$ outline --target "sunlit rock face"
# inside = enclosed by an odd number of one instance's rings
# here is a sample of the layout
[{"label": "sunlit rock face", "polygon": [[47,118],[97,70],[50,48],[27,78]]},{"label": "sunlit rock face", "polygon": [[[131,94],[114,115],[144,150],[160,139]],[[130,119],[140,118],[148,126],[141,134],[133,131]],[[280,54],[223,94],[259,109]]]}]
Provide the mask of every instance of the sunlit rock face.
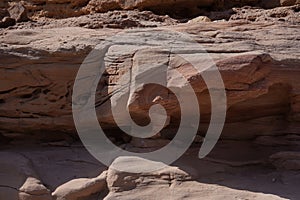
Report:
[{"label": "sunlit rock face", "polygon": [[[298,50],[299,42],[295,33],[299,32],[297,26],[286,24],[257,23],[252,25],[247,22],[206,22],[198,24],[183,24],[173,27],[165,28],[191,34],[194,40],[201,44],[215,62],[223,78],[227,95],[227,122],[222,137],[247,139],[266,134],[275,135],[283,131],[297,131],[297,121],[299,121],[299,71]],[[92,48],[104,38],[112,36],[121,31],[117,29],[108,29],[92,30],[81,28],[66,27],[62,28],[35,30],[27,29],[3,31],[1,37],[1,55],[3,59],[1,63],[1,101],[1,130],[5,133],[13,132],[29,134],[32,138],[63,137],[69,137],[59,132],[75,134],[75,130],[72,117],[71,104],[72,88],[77,71],[84,59]],[[152,62],[153,57],[157,57],[156,62],[168,61],[167,54],[161,54],[157,49],[139,50],[135,53],[113,47],[107,55],[106,72],[99,83],[96,102],[99,120],[107,130],[116,127],[113,117],[110,111],[111,105],[110,97],[117,88],[116,84],[123,74],[130,70],[139,72],[137,63],[142,62]],[[139,91],[128,101],[131,114],[139,119],[141,123],[147,123],[149,109],[154,102],[160,102],[170,114],[170,127],[177,124],[180,117],[180,108],[175,96],[162,87],[153,85],[141,85]],[[195,90],[201,110],[200,133],[204,133],[206,125],[210,118],[210,103],[208,91],[201,77],[197,73],[190,71],[191,65],[178,57],[172,57],[167,80],[175,87],[180,88],[183,83],[178,81],[172,69],[181,71]],[[37,134],[42,129],[46,134]],[[241,130],[237,127],[248,127]],[[151,58],[147,59],[147,55],[152,55]],[[139,76],[131,74],[132,78]]]},{"label": "sunlit rock face", "polygon": [[[299,1],[291,0],[199,1],[191,0],[163,1],[141,0],[137,1],[97,0],[27,0],[19,2],[2,0],[0,7],[0,200],[48,200],[150,199],[228,199],[249,199],[264,200],[299,199],[300,139],[300,50],[300,28]],[[167,167],[164,160],[154,161],[131,156],[124,156],[111,159],[106,165],[95,158],[85,149],[75,128],[72,110],[72,100],[74,81],[81,64],[96,45],[125,31],[135,32],[134,43],[129,49],[113,43],[104,56],[105,71],[97,85],[95,107],[98,122],[104,130],[108,141],[118,146],[118,150],[124,150],[135,153],[149,153],[165,147],[174,139],[181,121],[182,112],[178,99],[170,89],[182,90],[182,96],[189,98],[194,93],[199,103],[188,105],[184,116],[193,118],[192,112],[200,108],[199,128],[193,142],[182,156]],[[204,159],[199,159],[199,149],[207,141],[206,132],[212,116],[212,105],[209,89],[202,76],[194,69],[192,64],[182,57],[161,49],[169,45],[156,39],[157,33],[168,31],[188,35],[193,44],[182,38],[178,38],[175,43],[182,54],[192,57],[198,53],[205,53],[215,65],[222,78],[226,95],[226,121],[219,141],[210,153]],[[132,119],[138,125],[145,126],[150,122],[149,109],[158,104],[165,108],[167,115],[166,119],[156,114],[156,120],[165,119],[162,130],[148,138],[133,137],[121,131],[119,125],[127,127],[127,121],[122,121],[124,112],[128,110]],[[131,87],[130,96],[120,93],[119,83],[123,77]],[[156,84],[142,83],[143,76],[162,80],[169,88]],[[140,48],[143,44],[142,35],[148,35],[148,42],[157,43],[156,47]],[[161,167],[156,171],[142,171],[152,165]],[[120,42],[128,42],[133,37],[125,36]],[[162,65],[167,65],[166,71],[158,73]],[[125,108],[119,109],[118,102],[125,102]],[[177,151],[169,151],[167,156],[172,157]],[[185,90],[189,84],[194,91]],[[193,47],[200,45],[204,52]],[[88,121],[91,116],[83,116]],[[113,115],[112,109],[118,110]]]}]

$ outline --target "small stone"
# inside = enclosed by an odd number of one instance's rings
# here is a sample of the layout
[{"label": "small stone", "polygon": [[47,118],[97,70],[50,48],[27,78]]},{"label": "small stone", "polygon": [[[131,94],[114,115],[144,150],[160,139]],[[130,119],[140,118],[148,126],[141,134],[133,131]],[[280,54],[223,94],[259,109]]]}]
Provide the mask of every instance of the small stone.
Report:
[{"label": "small stone", "polygon": [[200,16],[198,17],[197,17],[188,21],[188,23],[196,23],[207,22],[211,22],[211,19],[206,16]]},{"label": "small stone", "polygon": [[15,22],[21,22],[28,21],[27,10],[26,8],[23,4],[19,2],[20,3],[14,3],[8,10],[9,13],[11,18],[13,18],[17,21]]}]

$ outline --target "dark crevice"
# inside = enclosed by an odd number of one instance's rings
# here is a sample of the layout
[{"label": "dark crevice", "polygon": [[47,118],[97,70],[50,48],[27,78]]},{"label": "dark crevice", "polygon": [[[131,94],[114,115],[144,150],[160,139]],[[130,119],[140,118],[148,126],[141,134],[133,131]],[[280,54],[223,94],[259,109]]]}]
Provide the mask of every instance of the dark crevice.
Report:
[{"label": "dark crevice", "polygon": [[9,93],[17,89],[18,88],[13,88],[8,90],[2,91],[0,91],[0,94],[4,94]]},{"label": "dark crevice", "polygon": [[5,188],[7,188],[15,190],[19,192],[20,192],[20,190],[11,186],[4,185],[0,185],[0,187]]},{"label": "dark crevice", "polygon": [[20,98],[25,99],[32,98],[33,94],[23,94],[25,95],[21,95]]}]

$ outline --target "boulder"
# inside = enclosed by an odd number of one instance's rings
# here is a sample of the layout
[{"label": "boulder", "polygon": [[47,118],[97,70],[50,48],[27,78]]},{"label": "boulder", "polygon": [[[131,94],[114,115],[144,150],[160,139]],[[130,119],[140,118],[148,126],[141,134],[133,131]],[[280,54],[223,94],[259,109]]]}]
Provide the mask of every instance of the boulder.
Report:
[{"label": "boulder", "polygon": [[107,174],[106,171],[102,173],[98,176],[99,177],[88,179],[90,178],[84,178],[74,179],[58,187],[52,194],[52,195],[55,199],[56,200],[79,200],[85,198],[90,199],[88,198],[94,194],[102,192],[106,187],[106,178]]},{"label": "boulder", "polygon": [[[142,187],[146,184],[147,186],[156,185],[170,184],[174,182],[183,182],[191,179],[190,175],[176,167],[167,166],[163,163],[149,160],[138,157],[131,157],[123,156],[115,159],[108,169],[107,180],[107,184],[110,192],[121,191],[126,191]],[[151,170],[155,168],[155,171]]]},{"label": "boulder", "polygon": [[[203,174],[198,181],[191,179],[188,173],[176,167],[166,166],[160,170],[146,173],[141,171],[143,166],[152,165],[164,165],[161,163],[154,163],[151,161],[135,157],[118,157],[108,169],[107,184],[108,182],[109,193],[105,198],[105,200],[123,200],[142,199],[149,200],[162,198],[169,200],[173,200],[188,199],[195,200],[203,198],[210,200],[221,199],[229,200],[233,198],[236,199],[248,199],[261,200],[265,199],[276,200],[284,200],[286,198],[271,194],[249,191],[240,188],[236,189],[223,186],[223,184],[211,184],[213,175],[216,174],[216,168],[212,166],[204,166],[202,170],[198,165],[195,170],[202,171]],[[208,180],[209,182],[204,181],[204,176],[207,176],[208,170],[212,170]],[[219,169],[218,180],[220,180],[220,174],[225,172]],[[124,171],[119,171],[114,169],[116,168],[120,168],[127,169]],[[196,161],[192,160],[189,166],[190,167],[196,163]],[[132,171],[132,173],[125,172],[127,171]],[[230,177],[232,182],[233,176]]]},{"label": "boulder", "polygon": [[205,16],[200,16],[198,17],[197,17],[188,21],[188,23],[198,23],[201,22],[199,23],[204,22],[211,22],[211,19]]},{"label": "boulder", "polygon": [[21,22],[28,21],[27,10],[27,8],[20,2],[16,2],[18,3],[13,3],[8,9],[8,11],[10,15],[10,17],[16,20],[16,22]]},{"label": "boulder", "polygon": [[28,177],[22,186],[19,190],[19,200],[52,200],[52,197],[49,190],[37,179],[33,177]]}]

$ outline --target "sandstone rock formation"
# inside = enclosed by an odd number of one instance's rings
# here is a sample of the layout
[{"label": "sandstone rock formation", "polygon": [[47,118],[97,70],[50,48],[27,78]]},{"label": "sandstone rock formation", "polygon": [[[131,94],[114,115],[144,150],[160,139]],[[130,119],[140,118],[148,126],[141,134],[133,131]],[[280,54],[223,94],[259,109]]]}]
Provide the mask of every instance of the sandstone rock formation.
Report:
[{"label": "sandstone rock formation", "polygon": [[38,180],[36,178],[28,177],[25,182],[19,190],[20,190],[19,195],[19,199],[22,200],[51,200],[52,198],[49,190]]},{"label": "sandstone rock formation", "polygon": [[[91,157],[84,147],[77,144],[69,147],[55,147],[47,146],[35,148],[18,145],[10,147],[10,151],[24,154],[1,151],[0,172],[1,179],[0,188],[0,199],[14,200],[19,198],[30,199],[58,199],[63,198],[97,200],[102,199],[128,199],[141,198],[150,200],[157,196],[164,196],[173,199],[198,199],[204,197],[213,199],[220,198],[231,199],[232,197],[241,198],[264,199],[296,199],[300,194],[298,189],[299,173],[280,168],[281,171],[272,170],[265,162],[269,160],[270,155],[274,154],[278,148],[252,144],[246,141],[242,142],[234,141],[221,141],[207,158],[203,160],[197,158],[198,147],[194,146],[181,158],[170,167],[162,163],[154,163],[163,167],[158,171],[150,172],[144,172],[142,166],[149,166],[150,161],[134,157],[121,157],[115,160],[106,172],[106,168]],[[281,163],[278,158],[292,161],[297,159],[296,151],[292,152],[277,153],[275,163]],[[131,170],[135,172],[133,173],[115,170],[119,167]],[[291,150],[291,146],[286,146],[286,151]],[[49,190],[53,192],[49,197]],[[102,186],[107,184],[107,188]]]},{"label": "sandstone rock formation", "polygon": [[[299,55],[297,34],[300,30],[295,25],[263,23],[250,24],[246,22],[216,22],[203,24],[182,24],[171,29],[188,33],[207,50],[216,62],[223,77],[228,96],[228,114],[226,126],[223,133],[223,137],[234,138],[252,138],[258,135],[271,135],[297,131],[297,123],[299,119],[298,91],[299,85],[298,77]],[[81,28],[29,29],[1,31],[1,56],[3,60],[1,64],[2,75],[1,94],[1,130],[5,136],[13,136],[8,133],[12,131],[19,133],[32,133],[28,137],[43,139],[51,139],[54,132],[73,133],[75,132],[71,114],[71,97],[72,85],[79,66],[89,51],[105,37],[111,36],[120,31],[111,29],[91,30]],[[129,65],[125,66],[132,57],[123,57],[126,59],[113,61],[107,67],[107,71],[110,81],[108,85],[109,90],[103,88],[98,100],[100,104],[107,96],[106,92],[112,92],[114,83],[122,73],[119,69],[126,69]],[[195,80],[191,83],[197,86],[197,95],[203,99],[200,104],[203,114],[202,123],[208,123],[210,111],[207,106],[207,94],[200,78]],[[139,114],[150,106],[153,99],[145,93],[143,99],[137,99],[137,102],[147,100],[143,107],[134,107],[131,114]],[[102,114],[101,120],[107,128],[114,128],[111,113]],[[173,108],[172,120],[178,118],[178,113]],[[98,108],[105,108],[111,105],[107,102]],[[54,134],[64,138],[69,136],[63,134]],[[237,127],[247,127],[241,132]],[[142,53],[137,55],[142,57],[148,52]],[[172,98],[166,100],[172,105]],[[46,131],[43,135],[37,133],[41,131]],[[128,54],[121,51],[117,54]],[[241,117],[240,113],[248,113]],[[16,58],[19,62],[15,63]]]},{"label": "sandstone rock formation", "polygon": [[[192,180],[182,171],[173,167],[167,167],[159,172],[145,174],[128,174],[124,172],[116,172],[112,169],[108,169],[108,175],[107,179],[110,192],[104,200],[125,199],[157,199],[163,196],[166,199],[171,200],[190,199],[192,200],[202,198],[214,200],[220,198],[228,200],[234,198],[240,199],[247,198],[258,200],[268,199],[272,200],[283,199],[274,195],[261,194],[244,191],[235,190],[216,185],[210,185],[202,184]],[[118,164],[127,163],[130,159],[134,166],[139,166],[133,164],[140,161],[132,161],[135,159],[125,158],[120,158],[114,162]]]},{"label": "sandstone rock formation", "polygon": [[53,197],[57,200],[74,200],[81,199],[85,197],[89,197],[93,195],[94,194],[99,193],[103,190],[105,189],[106,183],[106,172],[103,172],[102,174],[97,177],[92,179],[84,178],[78,179],[74,179],[58,187],[52,194]]},{"label": "sandstone rock formation", "polygon": [[[0,3],[0,200],[73,200],[157,199],[227,199],[299,199],[300,141],[300,59],[300,28],[299,0],[245,0],[165,1],[143,0],[136,1],[96,0],[33,0],[13,1],[5,0]],[[86,57],[96,45],[106,40],[124,32],[134,33],[118,39],[119,43],[133,44],[128,49],[117,44],[111,45],[105,57],[105,72],[98,84],[96,95],[96,109],[99,123],[105,130],[107,138],[121,148],[131,152],[142,153],[156,150],[170,143],[177,131],[181,118],[181,110],[175,95],[163,86],[142,83],[140,77],[150,75],[164,64],[168,64],[166,71],[158,75],[168,85],[178,89],[185,89],[186,83],[173,71],[178,70],[192,86],[198,99],[201,112],[200,127],[192,145],[172,166],[135,157],[119,157],[106,166],[94,158],[79,141],[72,115],[72,98],[74,81],[79,68]],[[201,45],[215,63],[223,78],[227,99],[227,113],[226,122],[220,140],[209,155],[203,159],[199,159],[198,154],[211,119],[211,102],[207,85],[189,62],[181,57],[162,50],[167,45],[156,36],[167,31],[176,31],[188,35],[196,44],[179,37],[174,43],[182,54],[192,56],[204,53],[196,46]],[[147,139],[131,137],[120,130],[111,111],[124,97],[132,118],[141,126],[149,122],[149,108],[158,103],[166,109],[168,116],[161,132]],[[121,95],[118,83],[128,71],[127,78],[132,88],[137,88],[128,99]],[[161,167],[158,171],[143,171],[143,167],[157,165]],[[145,34],[152,45],[142,48]],[[274,8],[266,10],[258,7]],[[118,170],[122,168],[133,172]],[[192,95],[186,91],[186,96]]]}]

